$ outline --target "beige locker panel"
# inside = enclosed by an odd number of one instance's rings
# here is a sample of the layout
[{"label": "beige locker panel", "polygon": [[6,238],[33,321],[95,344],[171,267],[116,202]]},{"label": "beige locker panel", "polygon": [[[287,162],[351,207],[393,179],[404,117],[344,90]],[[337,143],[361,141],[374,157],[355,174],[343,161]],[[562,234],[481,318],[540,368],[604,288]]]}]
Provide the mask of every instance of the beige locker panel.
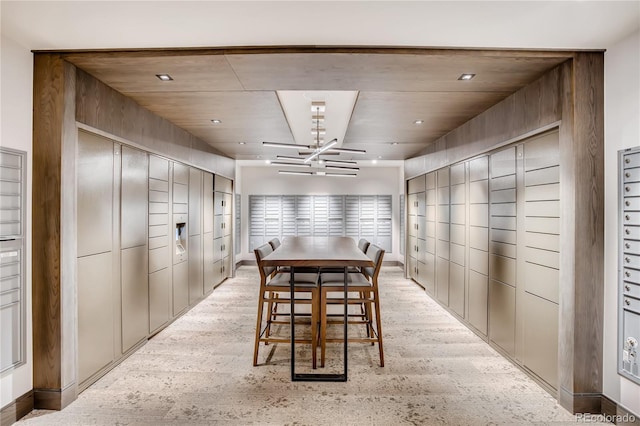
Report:
[{"label": "beige locker panel", "polygon": [[425,269],[423,279],[422,285],[424,286],[426,290],[429,294],[434,295],[435,293],[435,256],[429,253],[426,257],[426,262],[424,266]]},{"label": "beige locker panel", "polygon": [[490,234],[490,240],[493,241],[511,244],[516,244],[516,231],[511,230],[507,230],[491,229]]},{"label": "beige locker panel", "polygon": [[485,204],[479,204],[477,205],[470,205],[469,207],[470,211],[469,216],[469,225],[475,226],[488,227],[489,225],[488,206]]},{"label": "beige locker panel", "polygon": [[463,162],[450,166],[450,185],[455,186],[453,185],[463,184],[465,181],[465,163]]},{"label": "beige locker panel", "polygon": [[427,190],[435,189],[436,185],[436,176],[435,172],[430,172],[425,175],[425,185]]},{"label": "beige locker panel", "polygon": [[489,201],[488,180],[481,180],[481,181],[470,182],[469,201],[471,204],[475,204],[488,203]]},{"label": "beige locker panel", "polygon": [[449,250],[450,243],[447,241],[437,240],[436,243],[436,253],[439,258],[441,258],[449,260],[450,254],[450,248]]},{"label": "beige locker panel", "polygon": [[471,182],[488,179],[488,156],[483,156],[469,161],[469,178]]},{"label": "beige locker panel", "polygon": [[122,328],[122,352],[124,353],[137,343],[146,338],[149,328],[149,294],[147,260],[147,250],[146,246],[141,246],[122,250],[121,254]]},{"label": "beige locker panel", "polygon": [[170,294],[171,271],[168,267],[149,275],[149,333],[153,332],[168,322],[170,317]]},{"label": "beige locker panel", "polygon": [[189,304],[191,305],[203,296],[204,289],[203,278],[203,270],[204,266],[203,261],[203,254],[201,245],[202,239],[200,235],[195,235],[190,237],[188,241],[189,249],[188,263],[189,265]]},{"label": "beige locker panel", "polygon": [[151,238],[149,240],[149,250],[151,250],[167,246],[169,245],[169,237],[165,235],[166,236],[162,236]]},{"label": "beige locker panel", "polygon": [[426,263],[419,261],[416,262],[417,268],[416,281],[425,288],[428,281],[428,279],[427,275],[428,269]]},{"label": "beige locker panel", "polygon": [[623,276],[624,280],[630,282],[640,284],[640,271],[632,269],[626,268],[624,268]]},{"label": "beige locker panel", "polygon": [[481,250],[488,251],[489,241],[489,232],[488,228],[471,226],[469,230],[469,247],[472,248]]},{"label": "beige locker panel", "polygon": [[640,153],[637,153],[633,154],[626,154],[624,157],[624,166],[625,168],[638,167],[640,166]]},{"label": "beige locker panel", "polygon": [[448,188],[450,180],[449,179],[449,168],[446,167],[436,171],[437,177],[437,187],[439,188],[446,187]]},{"label": "beige locker panel", "polygon": [[554,184],[559,182],[559,166],[558,166],[537,170],[525,172],[525,183],[526,187],[538,185]]},{"label": "beige locker panel", "polygon": [[166,159],[158,157],[154,155],[149,155],[149,177],[155,179],[163,181],[168,181],[169,174],[168,169],[169,163]]},{"label": "beige locker panel", "polygon": [[[525,244],[530,247],[535,247],[540,248],[545,250],[560,251],[560,236],[553,234],[542,234],[535,232],[527,232],[525,235]],[[640,249],[640,244],[637,248]]]},{"label": "beige locker panel", "polygon": [[486,336],[487,332],[487,317],[488,295],[488,277],[471,270],[469,273],[469,314],[468,319],[470,324],[477,330]]},{"label": "beige locker panel", "polygon": [[532,295],[524,293],[524,339],[523,364],[553,387],[557,389],[558,339],[558,305]]},{"label": "beige locker panel", "polygon": [[492,216],[516,216],[516,203],[505,203],[501,204],[490,204],[490,211]]},{"label": "beige locker panel", "polygon": [[560,218],[551,218],[529,217],[525,217],[525,230],[529,232],[534,232],[554,234],[559,234],[560,228]]},{"label": "beige locker panel", "polygon": [[497,280],[511,286],[516,286],[516,260],[511,258],[490,254],[489,258],[490,272],[490,276],[492,280]]},{"label": "beige locker panel", "polygon": [[164,191],[149,190],[149,202],[153,202],[168,203],[169,199],[168,198],[168,192]]},{"label": "beige locker panel", "polygon": [[471,248],[469,251],[469,268],[475,271],[488,276],[489,274],[489,265],[488,258],[489,254],[485,251],[473,249]]},{"label": "beige locker panel", "polygon": [[409,245],[407,254],[412,257],[417,258],[418,249],[417,238],[415,237],[409,237]]},{"label": "beige locker panel", "polygon": [[449,207],[448,203],[443,205],[438,205],[437,210],[437,218],[438,222],[444,222],[449,223],[450,217]]},{"label": "beige locker panel", "polygon": [[167,229],[168,229],[167,225],[161,224],[163,225],[157,225],[149,226],[149,238],[152,238],[162,236],[166,236],[167,234]]},{"label": "beige locker panel", "polygon": [[214,215],[223,215],[225,212],[225,205],[224,207],[225,200],[224,193],[215,191],[217,192],[214,192]]},{"label": "beige locker panel", "polygon": [[508,175],[512,175],[516,173],[516,147],[511,147],[495,153],[490,156],[490,165],[491,177],[494,178]]},{"label": "beige locker panel", "polygon": [[223,279],[222,266],[223,268],[223,260],[219,260],[214,263],[213,270],[213,277],[214,287],[221,283]]},{"label": "beige locker panel", "polygon": [[428,230],[428,224],[426,221],[424,216],[417,216],[417,238],[422,239],[424,239],[423,240],[427,238]]},{"label": "beige locker panel", "polygon": [[200,170],[193,168],[189,168],[189,185],[188,189],[189,195],[188,207],[189,229],[190,235],[197,235],[201,233],[202,205],[202,173]]},{"label": "beige locker panel", "polygon": [[435,221],[436,219],[436,207],[432,205],[427,205],[426,208],[426,220],[431,221]]},{"label": "beige locker panel", "polygon": [[407,209],[408,215],[417,215],[418,207],[418,205],[417,194],[413,193],[415,194],[409,194],[407,197]]},{"label": "beige locker panel", "polygon": [[214,191],[230,193],[232,193],[232,182],[231,180],[221,176],[215,174],[214,179]]},{"label": "beige locker panel", "polygon": [[508,257],[515,259],[516,257],[516,245],[503,243],[494,241],[490,241],[490,253],[497,255]]},{"label": "beige locker panel", "polygon": [[[222,215],[218,215],[214,216],[213,224],[214,228],[213,227],[214,238],[219,238],[223,236],[224,234],[224,221],[225,217]],[[418,231],[415,231],[415,216],[414,218],[413,225],[414,229],[414,233]],[[409,222],[411,225],[411,216]],[[410,235],[412,235],[411,232]]]},{"label": "beige locker panel", "polygon": [[465,267],[452,263],[450,265],[449,302],[449,307],[460,316],[464,318],[464,306],[465,302],[464,298],[465,280]]},{"label": "beige locker panel", "polygon": [[[637,241],[625,240],[623,245],[623,249],[624,253],[640,253],[640,241]],[[556,250],[554,249],[549,249],[552,250]]]},{"label": "beige locker panel", "polygon": [[525,260],[531,262],[535,263],[552,268],[559,269],[559,252],[544,250],[532,247],[525,247]]},{"label": "beige locker panel", "polygon": [[507,175],[509,176],[504,176],[491,179],[490,186],[491,191],[495,191],[516,188],[516,175]]},{"label": "beige locker panel", "polygon": [[525,201],[537,201],[558,200],[560,196],[559,182],[554,184],[549,184],[533,186],[529,186],[525,188]]},{"label": "beige locker panel", "polygon": [[126,146],[122,146],[121,157],[122,164],[121,173],[121,249],[145,245],[147,241],[148,197],[148,178],[147,174],[148,166],[148,158],[146,153]]},{"label": "beige locker panel", "polygon": [[433,238],[427,237],[426,242],[426,249],[428,253],[435,254],[436,246],[436,242],[435,238]]},{"label": "beige locker panel", "polygon": [[457,185],[451,186],[451,204],[464,204],[465,202],[466,197],[465,192],[466,186],[463,182],[463,184],[459,184]]},{"label": "beige locker panel", "polygon": [[418,262],[426,263],[427,248],[427,244],[426,240],[418,239],[417,242],[417,253],[416,258]]},{"label": "beige locker panel", "polygon": [[640,227],[634,226],[624,226],[623,230],[624,236],[625,241],[630,240],[640,240]]},{"label": "beige locker panel", "polygon": [[170,260],[169,253],[171,246],[167,246],[163,247],[149,250],[149,273],[152,273],[168,267],[170,266]]},{"label": "beige locker panel", "polygon": [[417,283],[419,279],[418,274],[418,268],[417,270],[418,265],[417,261],[415,257],[409,257],[408,260],[408,273],[410,278],[415,280]]},{"label": "beige locker panel", "polygon": [[210,292],[213,288],[214,284],[213,268],[214,262],[214,246],[213,233],[207,233],[203,235],[203,272],[204,292],[206,293]]},{"label": "beige locker panel", "polygon": [[517,227],[517,222],[516,217],[510,216],[491,216],[491,229],[512,230],[516,231]]},{"label": "beige locker panel", "polygon": [[113,186],[114,164],[114,144],[108,139],[80,131],[78,135],[77,202],[77,257],[106,252],[112,250],[113,231]]},{"label": "beige locker panel", "polygon": [[464,245],[465,243],[465,225],[455,224],[451,224],[450,227],[450,241],[453,243]]},{"label": "beige locker panel", "polygon": [[441,187],[437,189],[437,204],[442,205],[448,205],[450,201],[450,193],[448,185],[447,187]]},{"label": "beige locker panel", "polygon": [[[426,235],[429,236],[435,237],[436,233],[436,223],[434,222],[426,222]],[[445,225],[442,226],[446,226],[446,223]]]},{"label": "beige locker panel", "polygon": [[78,347],[79,381],[81,383],[113,361],[115,356],[114,337],[114,310],[113,289],[113,260],[111,252],[78,258],[77,264],[78,272]]},{"label": "beige locker panel", "polygon": [[188,262],[186,261],[173,265],[172,273],[172,289],[173,311],[173,316],[176,316],[188,307],[189,297],[189,288],[188,284],[189,280]]},{"label": "beige locker panel", "polygon": [[169,205],[168,203],[150,202],[149,205],[149,213],[152,214],[168,214],[169,209]]},{"label": "beige locker panel", "polygon": [[426,197],[425,195],[426,204],[429,205],[435,205],[437,201],[437,191],[436,189],[426,190]]},{"label": "beige locker panel", "polygon": [[489,337],[491,341],[500,347],[511,356],[514,357],[515,339],[515,288],[501,283],[494,280],[490,280],[489,303]]},{"label": "beige locker panel", "polygon": [[408,193],[411,194],[420,192],[424,192],[426,188],[426,184],[425,175],[423,175],[409,180],[408,183]]},{"label": "beige locker panel", "polygon": [[450,237],[450,225],[447,223],[438,223],[437,225],[436,236],[437,234],[437,239],[447,241],[449,241]]},{"label": "beige locker panel", "polygon": [[233,257],[229,256],[223,259],[223,278],[231,277],[233,274],[232,262],[232,258]]},{"label": "beige locker panel", "polygon": [[174,214],[182,214],[187,215],[188,213],[188,205],[186,204],[173,204],[173,209],[172,209]]},{"label": "beige locker panel", "polygon": [[224,214],[227,215],[232,215],[233,211],[233,195],[230,193],[225,193],[224,196]]},{"label": "beige locker panel", "polygon": [[454,263],[465,267],[465,246],[452,243],[450,245],[450,260]]},{"label": "beige locker panel", "polygon": [[149,215],[149,226],[164,225],[168,225],[169,221],[169,215],[167,214],[153,214]]},{"label": "beige locker panel", "polygon": [[526,172],[533,169],[540,169],[558,165],[559,163],[559,141],[558,132],[554,130],[554,132],[532,138],[525,145],[524,167]]},{"label": "beige locker panel", "polygon": [[466,216],[465,211],[466,207],[463,203],[463,205],[451,205],[451,207],[450,212],[451,210],[450,222],[453,224],[460,224],[464,225],[466,222]]},{"label": "beige locker panel", "polygon": [[629,267],[633,268],[640,269],[640,255],[635,255],[627,253],[625,253],[622,261],[624,266],[625,267]]},{"label": "beige locker panel", "polygon": [[492,190],[490,195],[492,204],[499,203],[516,203],[516,189],[503,189],[501,190]]},{"label": "beige locker panel", "polygon": [[[168,193],[169,188],[168,186],[168,182],[163,180],[154,179],[150,177],[149,182],[149,187],[150,191],[163,192]],[[153,158],[151,155],[150,159]],[[168,197],[167,200],[168,202]]]},{"label": "beige locker panel", "polygon": [[559,273],[558,269],[551,268],[528,262],[525,265],[525,291],[558,304],[559,302]]},{"label": "beige locker panel", "polygon": [[[418,216],[409,216],[407,222],[408,228],[407,226],[407,231],[410,237],[414,237],[418,236]],[[218,228],[220,228],[220,235],[222,235],[222,227],[221,229],[219,225]],[[218,216],[216,217],[220,217],[222,216]]]},{"label": "beige locker panel", "polygon": [[173,165],[173,180],[174,184],[178,183],[187,186],[189,182],[189,167],[185,165],[180,163],[174,162]]},{"label": "beige locker panel", "polygon": [[417,194],[416,193],[417,197],[418,206],[417,215],[420,216],[426,216],[426,196],[424,192],[422,192]]},{"label": "beige locker panel", "polygon": [[174,182],[173,189],[173,203],[186,204],[188,203],[188,195],[189,197],[188,185],[186,185]]},{"label": "beige locker panel", "polygon": [[533,201],[531,202],[525,202],[525,213],[527,216],[550,217],[560,217],[560,201]]},{"label": "beige locker panel", "polygon": [[226,214],[224,215],[223,234],[224,236],[228,236],[231,235],[232,229],[232,225],[233,223],[231,214]]},{"label": "beige locker panel", "polygon": [[448,306],[449,300],[449,260],[443,259],[436,257],[436,296],[438,300],[446,306]]},{"label": "beige locker panel", "polygon": [[203,233],[208,233],[213,232],[213,218],[214,214],[213,195],[213,175],[204,171],[203,178]]}]

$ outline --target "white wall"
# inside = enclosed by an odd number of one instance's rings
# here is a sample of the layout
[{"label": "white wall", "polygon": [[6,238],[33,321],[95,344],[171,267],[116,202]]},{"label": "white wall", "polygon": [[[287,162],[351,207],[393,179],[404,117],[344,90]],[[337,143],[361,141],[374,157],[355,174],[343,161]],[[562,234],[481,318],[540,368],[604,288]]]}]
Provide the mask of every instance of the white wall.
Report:
[{"label": "white wall", "polygon": [[392,195],[393,205],[393,217],[392,230],[393,236],[392,251],[389,255],[385,254],[385,260],[394,261],[402,260],[399,248],[400,235],[399,196],[403,190],[403,171],[402,162],[389,166],[383,164],[373,167],[361,167],[357,177],[353,178],[330,177],[324,176],[305,176],[283,175],[278,174],[278,168],[270,166],[244,166],[239,161],[236,171],[236,192],[241,194],[241,237],[242,251],[236,260],[255,260],[254,255],[248,251],[248,195],[297,195],[301,194],[320,195]]},{"label": "white wall", "polygon": [[1,95],[0,120],[0,146],[27,151],[27,205],[25,234],[26,244],[25,256],[26,315],[27,342],[26,349],[26,364],[5,375],[0,378],[0,408],[5,406],[32,389],[32,343],[31,320],[32,315],[31,302],[31,247],[32,159],[32,105],[33,57],[32,53],[12,40],[2,36],[0,42],[0,91]]},{"label": "white wall", "polygon": [[620,149],[640,146],[640,30],[636,32],[608,49],[605,54],[605,263],[604,322],[604,347],[603,388],[604,394],[636,414],[640,414],[640,386],[617,374],[618,334],[618,224],[617,153]]}]

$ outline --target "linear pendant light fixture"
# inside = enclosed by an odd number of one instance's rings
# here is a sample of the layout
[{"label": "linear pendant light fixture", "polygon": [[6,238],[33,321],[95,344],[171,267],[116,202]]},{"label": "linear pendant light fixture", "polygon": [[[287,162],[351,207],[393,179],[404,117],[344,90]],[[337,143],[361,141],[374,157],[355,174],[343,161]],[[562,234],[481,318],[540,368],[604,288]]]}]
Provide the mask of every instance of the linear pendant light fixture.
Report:
[{"label": "linear pendant light fixture", "polygon": [[[314,171],[301,171],[279,170],[279,174],[292,175],[315,176],[354,177],[359,169],[356,161],[350,160],[321,160],[320,155],[332,153],[363,154],[367,152],[362,150],[339,148],[335,147],[339,141],[335,138],[324,144],[322,144],[326,130],[319,126],[325,122],[325,116],[319,114],[325,112],[325,103],[322,101],[315,101],[311,103],[311,111],[316,114],[312,117],[312,123],[316,128],[311,130],[314,135],[314,143],[311,145],[305,145],[264,141],[262,146],[277,148],[294,149],[298,150],[299,155],[306,155],[305,157],[298,157],[281,155],[277,155],[276,159],[285,161],[273,161],[269,163],[272,165],[294,167],[314,167]],[[327,170],[335,170],[338,172],[327,172]],[[302,154],[303,149],[308,151]]]}]

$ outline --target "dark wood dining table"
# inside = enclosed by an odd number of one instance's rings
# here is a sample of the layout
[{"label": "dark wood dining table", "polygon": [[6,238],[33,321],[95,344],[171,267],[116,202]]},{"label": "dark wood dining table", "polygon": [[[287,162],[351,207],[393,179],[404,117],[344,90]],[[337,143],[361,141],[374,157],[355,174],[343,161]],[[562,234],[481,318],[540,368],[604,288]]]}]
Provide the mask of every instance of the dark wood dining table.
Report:
[{"label": "dark wood dining table", "polygon": [[[347,381],[348,358],[347,353],[347,330],[348,320],[347,289],[348,267],[374,267],[374,262],[359,249],[355,241],[349,237],[292,237],[285,237],[280,247],[262,259],[262,266],[290,267],[291,271],[290,277],[291,291],[291,373],[292,381]],[[320,267],[343,268],[344,274],[344,373],[333,374],[325,373],[295,373],[295,324],[294,295],[295,269],[302,267]]]}]

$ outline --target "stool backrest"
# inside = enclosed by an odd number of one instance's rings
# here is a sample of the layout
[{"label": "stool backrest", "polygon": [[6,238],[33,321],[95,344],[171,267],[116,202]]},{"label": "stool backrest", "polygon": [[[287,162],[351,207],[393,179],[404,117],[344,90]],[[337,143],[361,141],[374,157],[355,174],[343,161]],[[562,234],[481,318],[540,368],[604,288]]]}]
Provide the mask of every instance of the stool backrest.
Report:
[{"label": "stool backrest", "polygon": [[384,256],[385,250],[374,244],[370,244],[367,249],[366,254],[374,263],[376,265],[373,267],[364,267],[363,272],[369,277],[376,279],[382,264],[382,261]]},{"label": "stool backrest", "polygon": [[266,278],[268,277],[275,271],[276,267],[265,267],[261,266],[261,262],[264,257],[273,252],[273,249],[271,245],[267,243],[255,249],[254,248],[254,252],[256,259],[259,271],[260,271],[261,277],[266,283]]},{"label": "stool backrest", "polygon": [[274,250],[278,248],[281,244],[280,240],[278,238],[274,238],[270,240],[269,243],[273,249]]},{"label": "stool backrest", "polygon": [[370,242],[367,240],[363,238],[359,240],[358,244],[358,248],[364,253],[366,253],[369,246],[370,246]]}]

